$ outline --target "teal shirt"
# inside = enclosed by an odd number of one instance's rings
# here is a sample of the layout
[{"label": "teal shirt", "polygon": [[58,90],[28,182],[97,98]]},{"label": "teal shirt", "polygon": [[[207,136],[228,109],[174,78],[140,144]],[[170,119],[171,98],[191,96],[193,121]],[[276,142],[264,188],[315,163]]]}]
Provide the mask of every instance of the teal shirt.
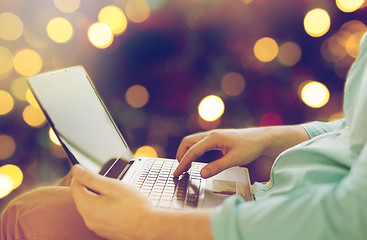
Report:
[{"label": "teal shirt", "polygon": [[345,118],[330,123],[313,122],[302,125],[309,134],[311,139],[285,151],[278,156],[272,167],[270,179],[271,184],[254,183],[255,202],[244,202],[239,196],[233,196],[229,198],[220,206],[215,209],[211,218],[211,227],[213,236],[217,239],[228,239],[261,240],[265,239],[280,240],[300,240],[304,239],[335,240],[342,240],[367,239],[367,34],[361,41],[360,53],[350,70],[348,74],[345,87],[343,108]]}]

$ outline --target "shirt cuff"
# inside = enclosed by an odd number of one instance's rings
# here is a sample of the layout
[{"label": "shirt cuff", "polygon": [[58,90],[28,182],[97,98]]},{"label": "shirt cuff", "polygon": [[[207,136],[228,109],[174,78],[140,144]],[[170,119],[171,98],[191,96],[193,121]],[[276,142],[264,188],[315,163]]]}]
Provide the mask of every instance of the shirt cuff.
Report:
[{"label": "shirt cuff", "polygon": [[345,119],[343,118],[344,119],[334,120],[336,121],[327,122],[315,121],[299,125],[304,128],[308,134],[310,138],[316,137],[316,136],[339,129],[343,128],[345,125]]}]

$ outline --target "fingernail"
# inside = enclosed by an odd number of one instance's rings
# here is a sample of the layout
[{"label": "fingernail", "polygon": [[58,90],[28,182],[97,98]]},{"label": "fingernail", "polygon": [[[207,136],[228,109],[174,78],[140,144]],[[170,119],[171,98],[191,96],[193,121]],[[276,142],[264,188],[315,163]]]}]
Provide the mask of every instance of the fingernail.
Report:
[{"label": "fingernail", "polygon": [[201,173],[201,174],[203,178],[207,178],[211,176],[211,171],[208,169],[206,168],[202,170]]}]

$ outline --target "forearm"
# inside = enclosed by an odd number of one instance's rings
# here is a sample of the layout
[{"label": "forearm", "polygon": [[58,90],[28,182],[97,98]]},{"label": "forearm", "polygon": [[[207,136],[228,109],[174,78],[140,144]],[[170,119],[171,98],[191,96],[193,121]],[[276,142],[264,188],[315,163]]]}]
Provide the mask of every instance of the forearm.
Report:
[{"label": "forearm", "polygon": [[267,127],[263,128],[263,133],[264,131],[266,136],[264,139],[265,144],[263,154],[261,155],[267,156],[272,158],[276,158],[281,152],[289,148],[309,139],[318,135],[326,133],[338,128],[342,127],[345,123],[345,119],[340,119],[335,121],[329,122],[320,122],[316,121],[307,123],[300,125],[278,126]]},{"label": "forearm", "polygon": [[268,157],[275,158],[282,152],[287,149],[307,140],[311,138],[309,136],[304,128],[298,125],[291,125],[287,126],[277,126],[265,127],[263,128],[264,140],[264,151],[260,154]]},{"label": "forearm", "polygon": [[208,240],[213,239],[211,232],[210,224],[211,210],[200,209],[180,211],[165,210],[159,209],[154,209],[149,216],[149,218],[144,219],[146,227],[140,228],[141,234],[141,239],[159,239],[163,240],[168,239],[172,239],[181,240],[179,239],[188,240],[192,239],[195,240],[201,240],[199,239]]}]

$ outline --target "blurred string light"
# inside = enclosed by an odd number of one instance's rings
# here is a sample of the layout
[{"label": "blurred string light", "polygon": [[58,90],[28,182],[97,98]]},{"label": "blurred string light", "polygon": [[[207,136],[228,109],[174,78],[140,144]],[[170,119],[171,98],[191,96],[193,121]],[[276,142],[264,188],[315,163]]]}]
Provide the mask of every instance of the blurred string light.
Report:
[{"label": "blurred string light", "polygon": [[350,13],[348,12],[353,12],[357,10],[362,6],[365,1],[366,0],[336,0],[337,7],[342,11],[345,12]]},{"label": "blurred string light", "polygon": [[59,43],[65,43],[69,41],[72,38],[73,34],[73,27],[70,22],[66,19],[64,18],[59,17],[51,19],[47,25],[47,33],[48,35],[54,42]]},{"label": "blurred string light", "polygon": [[61,144],[52,128],[50,128],[49,131],[49,137],[52,142],[56,145],[61,146]]},{"label": "blurred string light", "polygon": [[113,34],[118,35],[122,34],[125,31],[127,27],[127,19],[125,15],[121,9],[115,6],[106,6],[99,11],[98,18],[99,22],[106,24],[111,30]]},{"label": "blurred string light", "polygon": [[13,187],[12,179],[6,174],[0,174],[0,198],[2,198],[6,196],[12,191]]},{"label": "blurred string light", "polygon": [[148,4],[151,10],[157,10],[161,8],[166,4],[167,0],[146,0],[146,1]]},{"label": "blurred string light", "polygon": [[2,46],[0,46],[0,78],[1,80],[1,76],[7,76],[12,71],[13,67],[13,56],[10,50]]},{"label": "blurred string light", "polygon": [[277,58],[280,63],[284,66],[289,67],[296,65],[299,61],[301,59],[302,53],[301,49],[297,43],[293,42],[285,42],[279,46],[279,52]]},{"label": "blurred string light", "polygon": [[330,28],[331,21],[328,12],[325,10],[320,8],[316,8],[308,12],[304,18],[304,28],[307,33],[308,34],[313,37],[320,37],[327,33]]},{"label": "blurred string light", "polygon": [[319,82],[315,81],[307,81],[300,85],[299,93],[300,91],[300,96],[303,102],[310,107],[315,108],[320,108],[327,104],[329,100],[330,94],[328,88],[323,84]]},{"label": "blurred string light", "polygon": [[28,84],[27,86],[26,78],[24,77],[19,77],[14,79],[11,85],[11,92],[13,95],[13,96],[22,101],[26,101],[26,93],[28,89]]},{"label": "blurred string light", "polygon": [[198,120],[196,120],[201,128],[205,130],[215,129],[218,128],[221,122],[221,119],[219,118],[213,121],[207,121],[205,120],[201,117],[199,117]]},{"label": "blurred string light", "polygon": [[108,25],[98,22],[91,25],[88,30],[88,38],[93,45],[98,48],[103,49],[109,47],[112,43],[114,39],[113,33],[112,32]]},{"label": "blurred string light", "polygon": [[18,187],[19,187],[23,180],[23,174],[20,168],[16,166],[11,164],[8,164],[1,167],[0,168],[0,198],[2,198],[6,196],[12,191]]},{"label": "blurred string light", "polygon": [[13,109],[14,105],[14,100],[10,93],[6,92],[8,91],[0,90],[0,116],[8,114]]},{"label": "blurred string light", "polygon": [[8,135],[2,134],[0,136],[0,160],[4,160],[9,158],[15,153],[16,147],[16,143],[12,137]]},{"label": "blurred string light", "polygon": [[46,122],[46,119],[40,108],[32,105],[29,105],[25,107],[23,111],[23,118],[26,123],[30,126],[35,128],[39,128],[43,126]]},{"label": "blurred string light", "polygon": [[150,7],[148,3],[144,0],[129,0],[126,4],[125,6],[125,10],[127,18],[132,22],[137,23],[141,23],[145,21],[149,18],[150,14]]},{"label": "blurred string light", "polygon": [[125,94],[125,99],[126,101],[131,107],[136,108],[141,108],[147,104],[149,100],[149,93],[147,89],[144,86],[140,85],[134,85],[130,87],[129,87]]},{"label": "blurred string light", "polygon": [[345,44],[345,48],[348,55],[354,58],[357,58],[359,52],[359,48],[361,40],[363,36],[367,31],[367,26],[363,22],[355,20],[352,20],[342,25],[342,26],[339,31],[343,31],[349,33],[349,34],[346,39]]},{"label": "blurred string light", "polygon": [[225,106],[222,100],[222,99],[217,96],[213,95],[206,96],[208,97],[203,98],[198,107],[198,112],[200,117],[206,121],[210,121],[208,122],[214,121],[221,117],[224,112]]},{"label": "blurred string light", "polygon": [[5,12],[0,14],[0,38],[5,39],[3,40],[13,41],[19,38],[23,33],[24,27],[23,23],[20,18],[16,15],[12,13],[8,12]]},{"label": "blurred string light", "polygon": [[283,120],[279,114],[273,112],[269,112],[264,114],[263,114],[260,119],[259,124],[261,126],[270,126],[279,125],[283,125]]},{"label": "blurred string light", "polygon": [[279,49],[278,45],[275,40],[269,37],[265,37],[260,39],[256,42],[253,50],[256,57],[256,58],[262,62],[269,62],[273,60],[278,54]]},{"label": "blurred string light", "polygon": [[36,107],[40,108],[39,107],[38,103],[33,94],[29,88],[27,88],[25,96],[27,102],[31,105],[35,107]]},{"label": "blurred string light", "polygon": [[80,6],[81,1],[79,0],[53,0],[54,3],[57,8],[62,12],[67,13],[71,13],[77,11]]},{"label": "blurred string light", "polygon": [[158,157],[157,151],[152,147],[150,146],[143,146],[139,148],[135,151],[134,157],[140,157],[138,156],[143,157],[141,156],[150,157]]},{"label": "blurred string light", "polygon": [[47,40],[46,36],[44,37],[39,34],[36,34],[29,29],[30,28],[25,27],[24,34],[24,38],[28,44],[34,48],[38,49],[42,49],[47,47],[48,45],[49,47],[49,43]]},{"label": "blurred string light", "polygon": [[16,71],[20,74],[24,76],[30,76],[39,73],[42,68],[43,63],[41,58],[39,54],[35,51],[30,49],[24,49],[17,52],[14,57],[14,67]]},{"label": "blurred string light", "polygon": [[245,87],[245,80],[243,76],[239,73],[235,72],[231,72],[224,75],[221,81],[221,87],[224,93],[225,93],[230,96],[237,96],[241,94],[244,91]]},{"label": "blurred string light", "polygon": [[343,24],[339,30],[326,39],[324,41],[321,46],[321,53],[323,58],[328,61],[334,63],[334,70],[337,75],[342,78],[345,78],[346,73],[354,60],[358,55],[360,42],[363,36],[367,31],[367,27],[363,22],[355,20],[351,20]]}]

